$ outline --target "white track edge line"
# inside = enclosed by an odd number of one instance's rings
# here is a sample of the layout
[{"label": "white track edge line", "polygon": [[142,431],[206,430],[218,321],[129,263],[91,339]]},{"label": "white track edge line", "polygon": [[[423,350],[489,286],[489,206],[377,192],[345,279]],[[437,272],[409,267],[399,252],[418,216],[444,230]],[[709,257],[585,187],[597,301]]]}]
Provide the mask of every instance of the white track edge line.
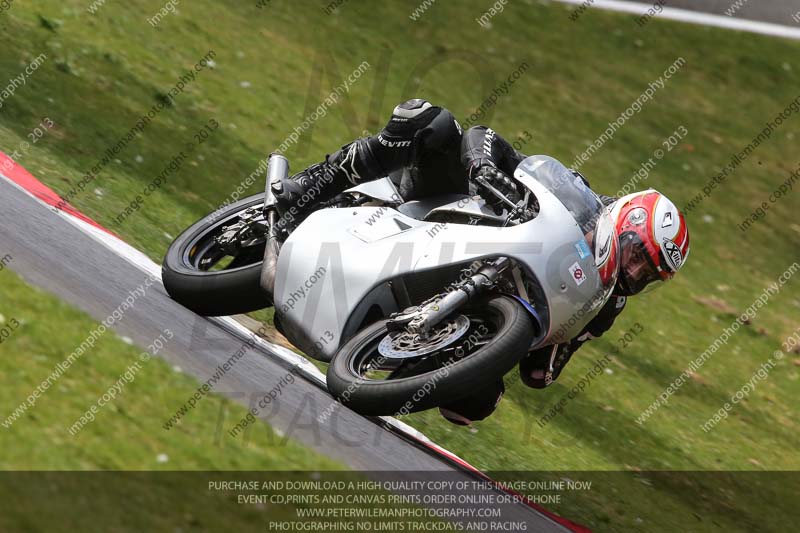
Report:
[{"label": "white track edge line", "polygon": [[[710,26],[759,34],[792,39],[800,39],[800,28],[766,22],[743,19],[670,7],[663,7],[663,11],[652,16],[654,17],[700,25]],[[641,16],[653,8],[653,4],[615,0],[594,0],[589,7],[612,11],[634,14]],[[553,0],[562,3],[576,5],[585,4],[587,0]]]}]

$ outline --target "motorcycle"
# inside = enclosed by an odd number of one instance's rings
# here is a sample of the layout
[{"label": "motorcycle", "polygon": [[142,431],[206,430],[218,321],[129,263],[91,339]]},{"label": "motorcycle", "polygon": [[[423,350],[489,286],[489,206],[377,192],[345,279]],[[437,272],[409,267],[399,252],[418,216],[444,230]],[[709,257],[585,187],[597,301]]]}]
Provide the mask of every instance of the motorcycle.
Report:
[{"label": "motorcycle", "polygon": [[512,178],[514,191],[502,191],[480,176],[471,185],[470,194],[454,194],[404,201],[398,193],[398,175],[356,185],[299,220],[294,209],[280,215],[269,184],[288,175],[288,160],[274,153],[268,161],[266,192],[226,206],[195,223],[172,243],[163,262],[163,283],[172,298],[201,315],[231,315],[274,306],[274,325],[290,342],[315,359],[328,363],[327,386],[336,399],[364,415],[387,415],[420,411],[456,401],[501,378],[532,350],[573,339],[598,312],[610,296],[618,274],[618,242],[608,210],[580,175],[549,156],[530,156],[519,164]]}]

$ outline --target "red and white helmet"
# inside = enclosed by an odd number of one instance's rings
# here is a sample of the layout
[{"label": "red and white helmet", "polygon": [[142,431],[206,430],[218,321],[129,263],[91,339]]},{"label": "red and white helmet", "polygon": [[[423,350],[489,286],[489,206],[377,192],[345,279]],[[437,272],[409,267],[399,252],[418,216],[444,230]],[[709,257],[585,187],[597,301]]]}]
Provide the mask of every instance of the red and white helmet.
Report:
[{"label": "red and white helmet", "polygon": [[617,287],[619,294],[632,295],[660,286],[663,282],[672,278],[685,262],[690,250],[690,242],[688,228],[684,216],[668,198],[652,189],[626,195],[616,201],[611,210],[612,217],[616,222],[616,228],[620,246],[620,269]]}]

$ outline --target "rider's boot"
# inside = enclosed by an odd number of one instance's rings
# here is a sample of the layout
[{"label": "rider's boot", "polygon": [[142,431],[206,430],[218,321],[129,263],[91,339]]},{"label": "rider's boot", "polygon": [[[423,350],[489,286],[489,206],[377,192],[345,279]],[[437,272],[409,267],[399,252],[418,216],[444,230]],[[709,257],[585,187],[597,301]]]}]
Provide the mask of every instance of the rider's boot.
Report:
[{"label": "rider's boot", "polygon": [[291,225],[303,219],[322,203],[330,200],[345,190],[358,184],[379,177],[382,173],[370,151],[367,138],[360,138],[342,147],[339,151],[327,156],[323,162],[311,166],[286,179],[273,184],[272,189],[276,199],[278,211],[285,223]]},{"label": "rider's boot", "polygon": [[440,414],[446,419],[452,423],[458,425],[471,425],[473,422],[483,420],[492,414],[496,409],[504,394],[505,390],[504,384],[502,378],[496,382],[488,384],[481,388],[474,390],[469,396],[446,405],[440,406]]}]

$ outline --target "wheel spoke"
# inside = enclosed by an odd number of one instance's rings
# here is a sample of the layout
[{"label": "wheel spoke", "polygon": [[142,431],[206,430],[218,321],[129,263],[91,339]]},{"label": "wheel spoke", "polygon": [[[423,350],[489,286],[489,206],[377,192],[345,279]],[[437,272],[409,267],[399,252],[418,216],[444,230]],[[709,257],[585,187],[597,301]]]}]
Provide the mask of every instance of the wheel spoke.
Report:
[{"label": "wheel spoke", "polygon": [[209,244],[197,257],[197,265],[199,270],[206,271],[210,271],[222,259],[227,255],[221,250]]},{"label": "wheel spoke", "polygon": [[253,247],[244,249],[238,256],[237,255],[225,269],[232,269],[253,264],[263,260],[264,253],[263,248]]},{"label": "wheel spoke", "polygon": [[[263,242],[250,241],[251,245],[239,248],[234,255],[228,253],[229,248],[222,247],[217,239],[225,232],[227,228],[239,221],[239,214],[237,213],[205,229],[205,231],[196,237],[192,244],[188,248],[189,252],[184,256],[186,265],[203,272],[229,270],[250,266],[263,261]],[[224,259],[230,256],[230,260]]]}]

